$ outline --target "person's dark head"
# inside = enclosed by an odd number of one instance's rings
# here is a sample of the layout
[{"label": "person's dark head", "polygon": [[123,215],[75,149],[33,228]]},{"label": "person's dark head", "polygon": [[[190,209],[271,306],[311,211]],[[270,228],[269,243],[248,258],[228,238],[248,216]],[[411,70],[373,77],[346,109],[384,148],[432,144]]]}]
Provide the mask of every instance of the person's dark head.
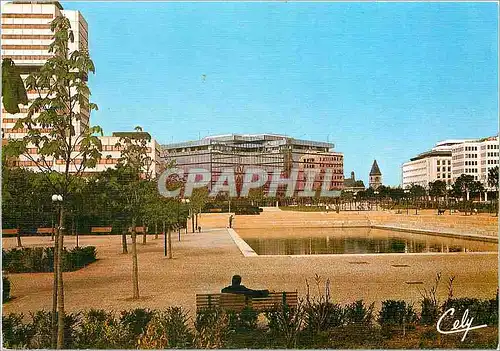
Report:
[{"label": "person's dark head", "polygon": [[240,285],[242,279],[240,275],[234,275],[232,278],[232,284],[233,286],[238,285]]}]

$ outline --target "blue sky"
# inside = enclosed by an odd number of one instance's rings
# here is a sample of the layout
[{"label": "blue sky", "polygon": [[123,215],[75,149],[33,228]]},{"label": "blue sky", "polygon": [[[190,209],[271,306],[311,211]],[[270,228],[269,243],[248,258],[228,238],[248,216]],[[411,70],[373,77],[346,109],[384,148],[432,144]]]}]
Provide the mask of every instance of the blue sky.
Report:
[{"label": "blue sky", "polygon": [[90,52],[96,66],[96,75],[90,79],[93,100],[101,108],[91,116],[92,124],[101,125],[107,134],[140,125],[162,143],[196,139],[207,135],[227,133],[277,133],[299,138],[334,142],[337,150],[344,153],[346,176],[352,170],[366,183],[373,159],[377,159],[387,185],[397,185],[400,181],[400,165],[416,154],[430,149],[437,141],[453,138],[471,138],[495,135],[498,131],[498,8],[496,3],[271,3],[63,2],[64,8],[80,10],[89,24]]}]

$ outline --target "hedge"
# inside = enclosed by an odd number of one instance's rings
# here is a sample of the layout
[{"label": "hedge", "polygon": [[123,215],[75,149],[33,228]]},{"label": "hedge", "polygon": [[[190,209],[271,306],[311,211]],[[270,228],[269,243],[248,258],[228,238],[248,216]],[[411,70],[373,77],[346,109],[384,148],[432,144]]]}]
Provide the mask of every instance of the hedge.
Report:
[{"label": "hedge", "polygon": [[[10,273],[25,273],[48,272],[53,272],[54,258],[54,247],[36,247],[34,248],[16,248],[9,250],[2,250],[3,271]],[[63,250],[62,261],[62,268],[65,272],[78,270],[91,263],[96,261],[96,248],[93,246],[76,247],[68,251],[65,247]]]}]

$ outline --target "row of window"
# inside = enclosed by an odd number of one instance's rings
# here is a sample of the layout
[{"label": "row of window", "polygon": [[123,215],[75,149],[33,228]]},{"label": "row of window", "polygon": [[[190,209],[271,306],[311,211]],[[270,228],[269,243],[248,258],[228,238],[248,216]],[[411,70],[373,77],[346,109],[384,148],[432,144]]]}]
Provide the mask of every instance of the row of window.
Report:
[{"label": "row of window", "polygon": [[465,173],[478,173],[478,169],[476,168],[466,168],[465,171]]},{"label": "row of window", "polygon": [[499,147],[499,145],[497,144],[489,144],[488,146],[487,144],[487,149],[498,149]]},{"label": "row of window", "polygon": [[[437,172],[440,172],[441,171],[441,167],[437,167]],[[448,167],[448,172],[451,172],[451,166]],[[445,171],[446,171],[446,167],[442,167],[442,170]]]},{"label": "row of window", "polygon": [[[449,165],[451,165],[451,160],[442,160],[442,165],[446,165],[446,163]],[[439,160],[437,160],[437,165],[440,165],[441,163],[441,161]]]},{"label": "row of window", "polygon": [[497,157],[499,156],[499,152],[488,152],[487,155],[489,157]]},{"label": "row of window", "polygon": [[465,165],[469,166],[470,165],[476,165],[478,164],[477,161],[465,161]]},{"label": "row of window", "polygon": [[476,154],[466,154],[465,157],[468,158],[477,158],[478,156],[477,152]]},{"label": "row of window", "polygon": [[451,173],[445,174],[446,173],[440,174],[438,172],[437,177],[437,179],[443,179],[450,178],[451,180]]},{"label": "row of window", "polygon": [[499,162],[499,160],[497,159],[493,160],[489,160],[488,159],[487,164],[498,164]]},{"label": "row of window", "polygon": [[477,146],[466,146],[465,149],[465,151],[477,151]]}]

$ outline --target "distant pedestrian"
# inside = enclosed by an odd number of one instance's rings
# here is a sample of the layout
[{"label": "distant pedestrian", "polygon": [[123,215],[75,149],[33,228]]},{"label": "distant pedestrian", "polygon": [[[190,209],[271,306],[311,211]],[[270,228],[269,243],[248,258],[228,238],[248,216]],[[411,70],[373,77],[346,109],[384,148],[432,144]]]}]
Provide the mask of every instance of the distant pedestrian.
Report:
[{"label": "distant pedestrian", "polygon": [[198,232],[201,233],[201,226],[198,226]]},{"label": "distant pedestrian", "polygon": [[229,220],[229,228],[232,228],[233,219],[233,215],[230,215]]}]

